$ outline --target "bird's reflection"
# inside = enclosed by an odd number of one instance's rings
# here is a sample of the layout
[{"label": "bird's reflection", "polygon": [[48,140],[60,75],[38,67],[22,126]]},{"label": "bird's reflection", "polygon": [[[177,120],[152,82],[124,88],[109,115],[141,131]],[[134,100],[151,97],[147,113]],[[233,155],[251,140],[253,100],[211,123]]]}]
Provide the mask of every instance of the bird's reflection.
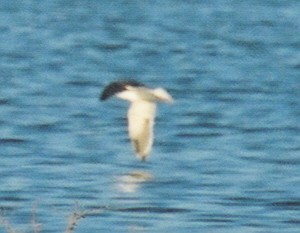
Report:
[{"label": "bird's reflection", "polygon": [[117,183],[117,187],[118,191],[124,192],[127,193],[133,193],[137,191],[141,185],[142,184],[150,181],[153,180],[153,176],[150,172],[142,170],[137,170],[121,176],[119,177],[118,178]]}]

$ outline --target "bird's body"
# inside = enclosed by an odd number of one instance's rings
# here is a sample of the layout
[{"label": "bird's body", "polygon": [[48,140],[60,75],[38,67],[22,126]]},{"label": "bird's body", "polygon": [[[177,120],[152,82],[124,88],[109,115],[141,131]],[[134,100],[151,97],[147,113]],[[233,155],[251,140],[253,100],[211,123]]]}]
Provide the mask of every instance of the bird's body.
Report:
[{"label": "bird's body", "polygon": [[153,142],[153,129],[154,121],[155,117],[156,107],[155,103],[146,101],[134,101],[131,105],[128,111],[128,128],[129,136],[135,149],[136,153],[142,157],[142,159],[148,155],[151,149]]},{"label": "bird's body", "polygon": [[149,154],[151,150],[153,142],[153,128],[156,112],[156,101],[172,102],[173,100],[171,96],[162,88],[152,89],[147,88],[142,84],[138,82],[130,80],[128,81],[122,81],[114,82],[108,85],[103,91],[101,96],[101,100],[105,100],[114,95],[120,98],[131,102],[128,112],[127,116],[128,120],[128,133],[134,148],[137,155],[140,159],[145,160]]}]

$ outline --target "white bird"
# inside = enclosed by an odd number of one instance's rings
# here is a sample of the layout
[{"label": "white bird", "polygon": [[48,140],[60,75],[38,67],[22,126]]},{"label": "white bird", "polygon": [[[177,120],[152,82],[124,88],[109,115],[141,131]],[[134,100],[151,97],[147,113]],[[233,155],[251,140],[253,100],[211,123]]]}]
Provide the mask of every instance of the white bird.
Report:
[{"label": "white bird", "polygon": [[118,81],[110,83],[109,85],[105,87],[100,98],[103,101],[109,98],[114,95],[131,103],[127,116],[128,120],[128,130],[129,136],[138,158],[144,161],[150,153],[152,147],[153,141],[153,127],[155,118],[156,110],[156,102],[160,101],[170,103],[174,102],[171,96],[166,90],[162,88],[150,89],[144,85],[136,81],[132,80],[125,80],[123,81]]}]

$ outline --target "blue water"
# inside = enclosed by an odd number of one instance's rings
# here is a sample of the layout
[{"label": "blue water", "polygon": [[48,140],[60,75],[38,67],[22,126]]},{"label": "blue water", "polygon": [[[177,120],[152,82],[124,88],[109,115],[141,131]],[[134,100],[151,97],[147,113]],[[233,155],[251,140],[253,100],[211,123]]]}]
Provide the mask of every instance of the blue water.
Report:
[{"label": "blue water", "polygon": [[[84,213],[73,232],[158,232],[270,233],[297,233],[300,228],[300,16],[300,1],[265,0],[243,1],[183,1],[177,0],[155,1],[12,1],[1,1],[0,8],[0,215],[0,232],[10,232],[9,227],[19,232],[34,232],[34,223],[40,224],[41,232],[64,232],[72,213]],[[174,105],[160,105],[155,128],[155,140],[153,152],[145,164],[135,158],[126,131],[126,119],[127,103],[114,99],[103,103],[98,99],[103,87],[112,81],[132,77],[152,87],[163,86],[170,92],[176,101]]]}]

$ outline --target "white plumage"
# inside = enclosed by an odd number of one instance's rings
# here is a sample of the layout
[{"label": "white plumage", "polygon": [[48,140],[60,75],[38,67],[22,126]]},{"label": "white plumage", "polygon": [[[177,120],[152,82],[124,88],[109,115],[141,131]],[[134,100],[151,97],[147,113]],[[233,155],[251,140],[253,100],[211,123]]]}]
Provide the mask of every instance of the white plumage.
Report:
[{"label": "white plumage", "polygon": [[151,149],[153,142],[153,128],[156,109],[155,103],[141,100],[142,101],[136,101],[132,103],[128,111],[128,126],[129,136],[135,149],[136,153],[140,155],[142,158],[146,157],[149,153]]},{"label": "white plumage", "polygon": [[128,112],[127,116],[128,120],[128,132],[133,146],[137,155],[140,159],[145,160],[149,154],[151,150],[153,142],[153,128],[156,112],[156,101],[170,102],[169,103],[174,101],[168,92],[162,88],[152,89],[148,89],[142,84],[135,81],[130,80],[128,81],[124,81],[114,82],[108,85],[104,90],[101,97],[101,100],[107,100],[110,96],[115,95],[120,98],[131,102]]}]

